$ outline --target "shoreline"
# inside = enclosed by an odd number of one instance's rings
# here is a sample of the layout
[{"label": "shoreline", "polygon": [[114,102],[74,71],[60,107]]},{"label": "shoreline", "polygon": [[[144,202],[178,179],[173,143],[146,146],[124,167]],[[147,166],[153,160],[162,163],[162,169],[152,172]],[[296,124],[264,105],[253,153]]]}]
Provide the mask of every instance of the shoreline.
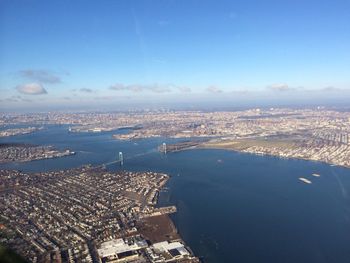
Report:
[{"label": "shoreline", "polygon": [[210,150],[210,149],[215,150],[221,150],[232,151],[238,153],[245,154],[249,154],[257,156],[264,156],[275,157],[279,159],[301,160],[326,164],[332,166],[340,167],[348,169],[350,169],[350,166],[338,164],[321,160],[316,160],[307,158],[297,157],[290,156],[286,157],[274,154],[268,153],[257,153],[226,147],[222,147],[217,145],[213,146],[202,144],[198,144],[193,146],[187,147],[180,147],[175,149],[177,150],[171,150],[167,152],[169,153],[173,153],[190,150],[199,150],[203,149]]},{"label": "shoreline", "polygon": [[[166,241],[170,242],[174,242],[178,241],[183,243],[192,256],[195,257],[194,260],[198,259],[199,260],[194,262],[201,262],[198,257],[195,254],[191,248],[183,238],[173,219],[171,218],[171,214],[177,213],[177,207],[175,205],[171,205],[167,200],[166,204],[160,205],[159,205],[161,197],[162,190],[166,188],[171,189],[167,187],[167,185],[172,177],[173,176],[171,176],[167,174],[163,174],[166,175],[166,176],[164,180],[160,182],[159,188],[158,189],[155,194],[156,199],[154,203],[152,204],[155,209],[161,209],[173,207],[176,209],[176,211],[156,216],[147,217],[142,219],[137,223],[142,223],[142,227],[143,225],[144,227],[145,221],[150,220],[150,222],[152,222],[152,218],[160,221],[168,225],[170,232],[170,233],[165,234],[168,238],[164,240],[158,240],[158,242],[162,242]],[[162,232],[160,228],[156,229],[161,232]],[[170,239],[169,237],[172,236],[172,234],[174,238]],[[149,240],[153,243],[154,240]],[[157,223],[157,226],[162,227],[158,225]]]},{"label": "shoreline", "polygon": [[[260,154],[252,152],[238,150],[236,149],[227,148],[223,147],[218,147],[202,146],[198,146],[194,148],[197,149],[207,149],[220,150],[224,150],[231,151],[243,154],[249,154],[257,156],[264,156],[275,157],[279,159],[301,160],[306,161],[313,162],[326,164],[332,166],[340,167],[348,169],[350,169],[350,166],[342,165],[324,161],[320,160],[309,159],[305,158],[297,157],[285,157],[277,155],[266,153],[260,153]],[[182,149],[185,150],[192,150],[190,149]]]}]

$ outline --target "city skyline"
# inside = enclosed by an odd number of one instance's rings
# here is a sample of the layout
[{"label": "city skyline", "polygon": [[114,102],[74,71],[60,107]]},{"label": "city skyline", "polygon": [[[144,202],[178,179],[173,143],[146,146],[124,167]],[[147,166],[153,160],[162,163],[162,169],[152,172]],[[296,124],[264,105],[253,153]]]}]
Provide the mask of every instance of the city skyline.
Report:
[{"label": "city skyline", "polygon": [[102,4],[91,1],[64,1],[56,2],[34,1],[1,1],[1,19],[0,34],[3,40],[0,46],[0,89],[2,110],[31,109],[58,109],[63,107],[100,109],[104,107],[112,109],[116,107],[169,105],[182,104],[186,105],[239,106],[250,105],[317,104],[346,103],[350,97],[349,75],[350,57],[348,50],[350,43],[350,23],[348,15],[350,5],[349,1],[270,1],[262,3],[255,1],[224,1],[219,3],[212,1],[137,1],[107,1]]}]

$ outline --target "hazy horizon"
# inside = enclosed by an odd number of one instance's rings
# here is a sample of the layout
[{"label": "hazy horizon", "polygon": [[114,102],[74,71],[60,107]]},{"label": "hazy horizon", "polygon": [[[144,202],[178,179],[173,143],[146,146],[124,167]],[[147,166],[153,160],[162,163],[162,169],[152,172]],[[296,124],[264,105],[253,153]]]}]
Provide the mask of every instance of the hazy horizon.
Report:
[{"label": "hazy horizon", "polygon": [[201,105],[230,106],[286,105],[345,104],[350,100],[350,54],[348,50],[350,39],[349,1],[246,1],[160,1],[106,1],[102,4],[94,1],[5,1],[0,2],[0,35],[2,39],[0,46],[0,111],[24,111],[60,109],[68,108],[81,109],[128,107],[152,107],[156,105],[168,105],[185,104],[189,107]]}]

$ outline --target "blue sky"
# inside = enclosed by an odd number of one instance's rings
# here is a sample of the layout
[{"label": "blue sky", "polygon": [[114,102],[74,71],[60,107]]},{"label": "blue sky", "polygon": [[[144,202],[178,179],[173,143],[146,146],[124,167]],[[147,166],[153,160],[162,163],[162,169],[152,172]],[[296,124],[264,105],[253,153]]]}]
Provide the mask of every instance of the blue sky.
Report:
[{"label": "blue sky", "polygon": [[350,1],[315,1],[311,0],[269,1],[192,1],[188,0],[132,1],[32,1],[0,0],[0,98],[1,108],[18,108],[75,105],[89,106],[168,102],[208,102],[225,103],[270,101],[275,102],[307,102],[346,101],[350,96]]}]

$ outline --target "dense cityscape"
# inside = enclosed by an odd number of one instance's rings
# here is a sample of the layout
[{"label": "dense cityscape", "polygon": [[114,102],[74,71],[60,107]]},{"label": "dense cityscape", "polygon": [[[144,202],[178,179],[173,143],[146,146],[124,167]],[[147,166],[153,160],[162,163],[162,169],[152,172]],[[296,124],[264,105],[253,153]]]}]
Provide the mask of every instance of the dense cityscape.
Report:
[{"label": "dense cityscape", "polygon": [[[150,172],[140,173],[125,172],[112,173],[98,167],[87,166],[80,168],[51,172],[28,174],[17,171],[0,170],[1,183],[0,187],[1,233],[1,238],[0,242],[7,245],[32,262],[186,262],[198,262],[179,236],[167,215],[176,211],[176,207],[167,207],[155,208],[159,192],[168,179],[168,175]],[[152,229],[155,222],[161,222],[159,229]]]},{"label": "dense cityscape", "polygon": [[29,127],[25,128],[17,128],[11,129],[11,128],[0,131],[0,137],[5,137],[18,135],[29,134],[39,130],[43,129],[43,127]]},{"label": "dense cityscape", "polygon": [[0,117],[1,125],[22,124],[34,124],[38,126],[52,124],[69,125],[69,132],[96,132],[111,131],[121,129],[127,129],[131,132],[120,134],[116,134],[112,137],[121,140],[133,140],[154,137],[191,138],[203,138],[206,142],[200,147],[222,148],[258,154],[266,154],[288,158],[298,158],[325,162],[331,164],[350,167],[350,112],[318,107],[313,109],[291,109],[285,108],[253,109],[241,111],[220,111],[212,112],[190,111],[164,111],[108,113],[61,113],[39,114],[23,114],[4,115]]},{"label": "dense cityscape", "polygon": [[24,144],[15,144],[0,144],[0,163],[17,162],[24,162],[37,160],[48,159],[63,157],[76,154],[68,149],[59,151],[52,146],[40,146]]}]

